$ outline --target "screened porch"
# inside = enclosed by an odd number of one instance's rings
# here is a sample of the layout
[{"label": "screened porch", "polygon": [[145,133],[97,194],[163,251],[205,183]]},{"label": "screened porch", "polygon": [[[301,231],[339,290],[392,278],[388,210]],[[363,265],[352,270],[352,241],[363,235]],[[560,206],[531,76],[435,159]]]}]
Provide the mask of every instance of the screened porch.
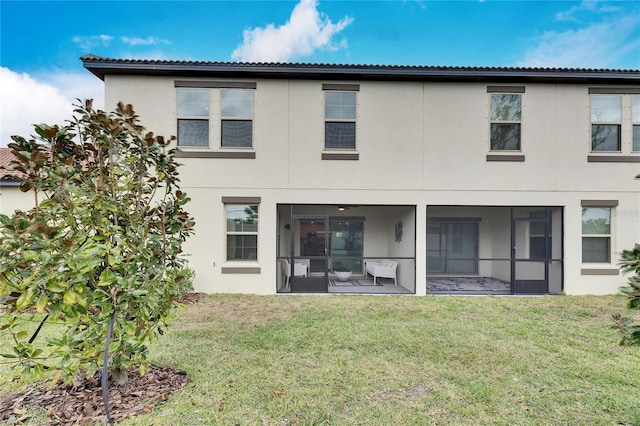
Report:
[{"label": "screened porch", "polygon": [[427,294],[560,294],[563,288],[563,207],[536,206],[526,207],[427,206]]},{"label": "screened porch", "polygon": [[415,229],[416,219],[415,206],[343,205],[301,205],[282,204],[277,206],[277,277],[276,288],[279,293],[313,293],[408,294],[415,293],[415,262],[416,246]]}]

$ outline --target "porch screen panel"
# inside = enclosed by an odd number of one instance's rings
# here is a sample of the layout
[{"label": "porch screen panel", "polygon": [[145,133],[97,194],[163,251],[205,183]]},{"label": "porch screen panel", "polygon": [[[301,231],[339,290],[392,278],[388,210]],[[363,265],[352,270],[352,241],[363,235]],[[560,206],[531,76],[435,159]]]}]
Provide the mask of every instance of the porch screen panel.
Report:
[{"label": "porch screen panel", "polygon": [[[477,273],[477,264],[475,259],[477,256],[477,224],[473,223],[451,223],[448,230],[448,243],[449,249],[447,253],[449,258],[452,258],[448,262],[448,273]],[[469,260],[459,260],[461,259],[471,259]]]},{"label": "porch screen panel", "polygon": [[332,219],[330,222],[330,244],[331,270],[347,270],[358,273],[362,273],[363,269],[363,263],[362,259],[363,253],[363,244],[364,222],[356,220],[344,220]]},{"label": "porch screen panel", "polygon": [[427,227],[427,273],[476,274],[477,272],[478,224],[473,222],[451,221],[431,221]]},{"label": "porch screen panel", "polygon": [[441,229],[447,225],[439,222],[427,222],[427,273],[444,273],[446,270],[446,261],[443,259],[446,258],[446,230]]}]

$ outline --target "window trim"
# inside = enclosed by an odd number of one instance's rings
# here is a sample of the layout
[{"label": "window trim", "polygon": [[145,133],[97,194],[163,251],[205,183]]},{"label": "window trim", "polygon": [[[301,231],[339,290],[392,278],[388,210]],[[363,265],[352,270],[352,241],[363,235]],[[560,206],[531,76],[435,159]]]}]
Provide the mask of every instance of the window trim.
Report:
[{"label": "window trim", "polygon": [[[238,159],[255,159],[255,112],[257,83],[248,81],[189,80],[174,80],[175,100],[175,116],[176,134],[177,134],[179,120],[200,120],[208,122],[208,145],[179,145],[179,140],[175,142],[179,151],[176,156],[182,158],[215,158]],[[182,89],[197,89],[208,90],[209,98],[209,112],[208,116],[195,117],[178,115],[178,92]],[[222,90],[252,90],[252,117],[227,117],[222,115]],[[251,146],[222,146],[222,133],[223,121],[251,121]]]},{"label": "window trim", "polygon": [[[590,133],[591,137],[590,144],[590,153],[610,153],[614,154],[618,153],[622,153],[622,133],[623,111],[623,98],[622,94],[612,93],[605,94],[603,93],[591,93],[589,99],[590,120],[591,128]],[[593,116],[594,96],[601,97],[618,97],[618,106],[621,120],[617,121],[610,120],[594,121]],[[618,149],[614,150],[598,150],[594,149],[594,134],[593,130],[594,126],[609,127],[617,127],[617,143]]]},{"label": "window trim", "polygon": [[[602,265],[612,265],[615,261],[613,254],[614,242],[615,210],[619,203],[618,200],[581,200],[581,209],[590,208],[600,208],[609,210],[609,217],[610,221],[608,234],[585,234],[582,230],[582,217],[581,219],[581,264],[588,267],[581,269],[581,275],[588,275],[597,274],[597,272],[593,273],[584,272],[588,270],[596,271],[602,269]],[[609,248],[608,256],[609,260],[607,261],[603,261],[585,262],[582,253],[583,248],[584,250],[584,237],[589,238],[608,238]]]},{"label": "window trim", "polygon": [[179,151],[175,153],[175,158],[215,158],[238,159],[255,159],[256,155],[255,151],[210,151],[206,151],[186,150],[184,151]]},{"label": "window trim", "polygon": [[[360,84],[331,83],[322,83],[323,103],[323,151],[321,157],[322,160],[359,160],[358,147],[358,98],[357,94],[360,90]],[[354,93],[355,99],[355,117],[352,119],[326,118],[326,93],[341,93]],[[327,123],[353,123],[354,127],[354,144],[353,148],[343,148],[327,147],[326,129]]]},{"label": "window trim", "polygon": [[487,86],[487,93],[503,93],[508,94],[525,93],[526,89],[526,86]]},{"label": "window trim", "polygon": [[[588,155],[587,159],[589,163],[590,162],[600,162],[623,163],[640,163],[640,155],[614,155],[618,152],[611,152],[604,155]],[[639,154],[640,154],[640,151],[635,151]]]},{"label": "window trim", "polygon": [[599,276],[606,275],[619,275],[619,269],[615,268],[582,268],[581,271],[581,275],[595,275]]},{"label": "window trim", "polygon": [[[634,163],[640,163],[640,150],[633,150],[633,132],[634,124],[640,127],[640,122],[633,122],[633,96],[640,95],[640,88],[636,87],[588,87],[589,103],[589,153],[587,159],[588,162]],[[594,151],[592,144],[592,132],[591,127],[594,123],[591,119],[591,95],[617,95],[621,97],[621,119],[619,125],[620,151]]]},{"label": "window trim", "polygon": [[503,154],[495,153],[486,155],[486,161],[489,162],[525,162],[525,156],[521,154],[506,154],[508,153]]},{"label": "window trim", "polygon": [[588,89],[588,95],[605,95],[609,94],[616,95],[627,95],[640,94],[640,88],[618,87],[592,87]]},{"label": "window trim", "polygon": [[[254,150],[254,136],[255,98],[255,90],[243,88],[233,88],[225,87],[219,89],[219,109],[220,135],[219,148],[221,151],[225,150]],[[229,116],[223,115],[223,106],[222,95],[224,91],[250,91],[251,95],[251,116],[245,116],[241,115]],[[223,146],[223,132],[224,122],[239,122],[241,121],[250,122],[251,126],[251,142],[250,146]]]},{"label": "window trim", "polygon": [[[516,154],[522,152],[523,136],[523,120],[524,100],[525,86],[487,86],[487,93],[489,94],[488,113],[488,119],[489,123],[488,130],[488,146],[490,154],[486,156],[486,161],[499,161],[524,162],[524,156]],[[519,95],[520,101],[520,120],[494,120],[492,116],[493,104],[493,95]],[[492,128],[494,124],[517,124],[519,129],[518,134],[518,149],[494,149],[492,145]],[[498,158],[504,154],[505,158]]]},{"label": "window trim", "polygon": [[358,84],[353,84],[331,83],[323,83],[322,86],[322,90],[325,91],[359,91],[360,89],[360,85]]},{"label": "window trim", "polygon": [[[251,267],[250,268],[239,266],[243,263],[250,264],[255,264],[259,262],[260,232],[260,209],[261,197],[245,197],[223,196],[222,200],[224,215],[224,238],[223,240],[224,262],[235,266],[223,268],[223,273],[260,273],[259,268]],[[257,222],[256,231],[236,231],[230,232],[228,229],[228,206],[237,205],[256,206],[258,217]],[[231,235],[256,235],[256,259],[229,259],[228,244],[228,237]]]},{"label": "window trim", "polygon": [[[211,145],[211,108],[212,100],[210,91],[207,92],[207,115],[181,115],[179,112],[179,104],[180,90],[195,91],[200,91],[205,92],[205,89],[190,87],[182,87],[175,90],[175,118],[177,139],[176,144],[179,149],[192,150],[209,150]],[[180,145],[180,121],[195,121],[206,122],[207,128],[207,145]]]},{"label": "window trim", "polygon": [[328,152],[323,152],[321,156],[322,161],[323,160],[359,160],[359,153],[350,153]]},{"label": "window trim", "polygon": [[215,81],[183,80],[174,80],[174,88],[225,88],[252,89],[257,89],[257,82],[231,81]]}]

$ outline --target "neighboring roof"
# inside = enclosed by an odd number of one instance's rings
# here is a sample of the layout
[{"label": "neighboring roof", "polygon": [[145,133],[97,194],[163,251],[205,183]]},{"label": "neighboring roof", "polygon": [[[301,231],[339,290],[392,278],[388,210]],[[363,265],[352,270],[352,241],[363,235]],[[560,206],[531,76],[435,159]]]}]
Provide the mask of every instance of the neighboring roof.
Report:
[{"label": "neighboring roof", "polygon": [[491,67],[396,66],[382,65],[350,65],[295,63],[254,63],[123,59],[105,58],[90,54],[80,58],[84,67],[102,80],[108,75],[141,75],[199,77],[211,77],[291,79],[360,80],[433,81],[474,82],[520,82],[571,83],[602,84],[640,84],[640,70],[557,68]]},{"label": "neighboring roof", "polygon": [[0,181],[10,181],[21,180],[27,176],[23,173],[18,171],[10,170],[8,167],[9,165],[15,158],[11,151],[8,147],[0,147]]}]

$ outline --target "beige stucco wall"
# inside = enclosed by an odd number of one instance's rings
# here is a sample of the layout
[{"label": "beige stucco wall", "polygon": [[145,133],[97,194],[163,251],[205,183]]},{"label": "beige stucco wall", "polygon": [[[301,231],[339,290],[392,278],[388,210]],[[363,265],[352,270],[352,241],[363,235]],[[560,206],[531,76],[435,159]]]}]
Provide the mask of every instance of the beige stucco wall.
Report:
[{"label": "beige stucco wall", "polygon": [[35,202],[33,192],[29,192],[25,193],[21,192],[18,186],[6,186],[6,184],[0,184],[0,213],[9,216],[13,214],[15,210],[28,210],[34,207]]},{"label": "beige stucco wall", "polygon": [[[416,294],[425,294],[425,266],[426,212],[429,205],[508,206],[558,206],[564,210],[564,290],[570,294],[594,294],[615,293],[624,280],[618,275],[583,275],[582,269],[615,269],[615,259],[608,265],[583,265],[581,261],[581,199],[618,200],[613,222],[612,244],[614,253],[640,242],[640,181],[632,179],[640,170],[640,163],[589,163],[590,123],[588,85],[527,84],[522,106],[522,152],[525,162],[489,162],[489,97],[485,83],[361,82],[357,98],[357,161],[323,161],[323,106],[322,81],[284,80],[254,80],[257,84],[255,95],[254,135],[255,159],[183,158],[182,186],[193,200],[188,209],[197,217],[196,236],[189,240],[187,248],[197,275],[195,289],[208,292],[242,292],[268,294],[275,292],[276,260],[275,262],[277,204],[321,204],[406,205],[415,206]],[[106,106],[109,110],[119,100],[133,104],[144,125],[156,133],[166,135],[176,134],[176,99],[173,77],[106,76]],[[221,274],[221,268],[230,265],[224,262],[224,222],[222,196],[261,196],[258,261],[246,266],[260,266],[260,274]],[[481,226],[481,238],[492,238],[491,223]],[[494,252],[502,248],[489,245],[482,250]],[[410,232],[405,219],[405,236]]]}]

